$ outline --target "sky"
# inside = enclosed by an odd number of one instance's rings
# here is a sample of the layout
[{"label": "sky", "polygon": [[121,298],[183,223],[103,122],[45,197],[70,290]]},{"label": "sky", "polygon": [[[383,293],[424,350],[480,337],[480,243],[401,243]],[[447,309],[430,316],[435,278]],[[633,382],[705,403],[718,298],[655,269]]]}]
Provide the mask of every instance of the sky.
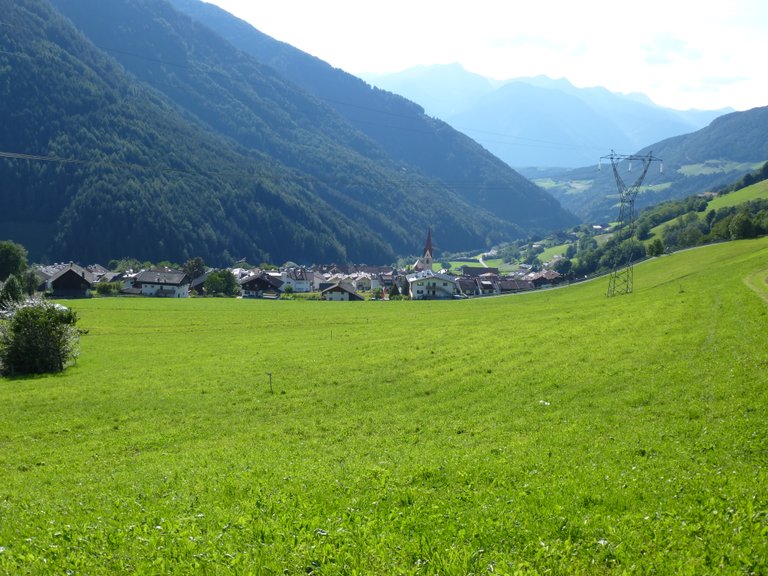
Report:
[{"label": "sky", "polygon": [[538,75],[567,79],[579,87],[602,86],[619,93],[642,92],[659,105],[679,109],[717,109],[729,107],[739,110],[768,105],[768,76],[765,59],[768,52],[768,2],[764,0],[647,0],[632,3],[589,0],[472,0],[390,0],[386,2],[359,0],[206,0],[251,23],[258,30],[355,75],[391,73],[422,65],[459,63],[468,71],[499,80]]}]

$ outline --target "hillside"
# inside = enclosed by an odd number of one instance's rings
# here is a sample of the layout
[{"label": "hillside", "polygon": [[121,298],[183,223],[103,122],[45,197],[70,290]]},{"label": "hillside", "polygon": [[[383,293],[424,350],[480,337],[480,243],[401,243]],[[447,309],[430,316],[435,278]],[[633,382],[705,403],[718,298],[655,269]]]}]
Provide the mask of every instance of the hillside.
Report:
[{"label": "hillside", "polygon": [[0,573],[171,574],[482,574],[765,574],[768,570],[768,435],[766,377],[768,362],[768,239],[727,243],[665,256],[635,267],[635,293],[607,300],[606,278],[566,288],[509,297],[447,302],[360,302],[355,305],[293,301],[110,299],[71,302],[85,331],[77,364],[58,375],[0,381],[0,463],[3,491],[0,509]]},{"label": "hillside", "polygon": [[[660,175],[655,167],[649,171],[644,187],[638,195],[636,205],[638,209],[672,199],[679,199],[693,194],[716,190],[720,187],[730,185],[741,177],[761,167],[768,158],[768,107],[760,107],[748,111],[731,113],[717,118],[708,126],[695,132],[667,139],[637,151],[640,156],[650,152],[663,160],[664,173]],[[587,221],[610,221],[617,216],[616,200],[617,192],[612,172],[604,163],[602,171],[598,171],[596,165],[565,171],[552,170],[540,172],[539,183],[547,188],[563,205]],[[632,174],[623,172],[626,183],[632,183]]]},{"label": "hillside", "polygon": [[[3,212],[0,216],[0,235],[28,246],[31,259],[98,261],[129,255],[144,260],[182,260],[199,254],[212,264],[225,264],[242,257],[255,262],[266,260],[389,262],[419,244],[426,228],[433,226],[443,248],[482,245],[573,219],[550,196],[523,180],[555,209],[510,221],[460,196],[457,189],[387,155],[381,146],[314,97],[160,1],[94,3],[61,1],[56,4],[93,37],[84,38],[44,0],[0,1],[6,25],[0,32],[0,141]],[[509,182],[496,180],[501,196],[515,197]]]},{"label": "hillside", "polygon": [[437,116],[472,137],[509,164],[520,169],[532,167],[578,167],[590,163],[611,149],[637,150],[654,142],[701,128],[728,110],[712,111],[687,110],[681,111],[658,106],[641,94],[618,94],[601,87],[577,88],[565,79],[554,80],[543,76],[503,80],[491,80],[466,71],[458,64],[420,67],[393,74],[367,77],[373,84],[407,97],[424,106],[428,113]]},{"label": "hillside", "polygon": [[[452,179],[451,173],[429,174],[401,158],[397,158],[322,101],[160,0],[99,3],[63,0],[54,4],[83,31],[87,39],[73,31],[41,0],[9,5],[9,19],[30,11],[47,24],[17,17],[35,31],[14,27],[4,33],[9,51],[1,56],[9,62],[20,49],[38,61],[23,82],[46,89],[45,98],[54,101],[40,106],[40,89],[25,94],[15,76],[7,85],[4,116],[16,118],[9,110],[19,101],[40,111],[34,125],[16,126],[11,121],[2,149],[86,161],[97,156],[149,159],[162,173],[116,177],[106,185],[89,173],[94,166],[66,175],[71,197],[29,202],[1,218],[0,236],[10,236],[30,248],[32,258],[106,260],[121,254],[152,260],[179,260],[199,254],[212,263],[227,263],[235,259],[262,260],[390,262],[419,245],[426,229],[432,226],[441,249],[484,245],[575,221],[550,195],[528,182],[467,138],[439,123],[428,123],[429,138],[448,147],[431,151],[437,158],[450,150],[463,161],[446,165],[473,175],[474,186]],[[80,72],[92,68],[91,60],[110,62],[110,69],[93,72],[100,83],[121,83],[136,102],[135,109],[120,106],[121,96],[112,94],[113,110],[96,98],[76,120],[69,112]],[[17,190],[36,187],[49,196],[54,190],[31,173],[16,176]],[[60,66],[41,57],[49,48],[74,72],[66,78],[45,68]],[[146,119],[159,115],[186,134],[166,134],[163,124],[148,126]],[[205,166],[206,172],[193,184],[176,182],[183,171],[198,172]],[[52,126],[47,139],[28,141],[38,124]],[[100,143],[111,140],[131,152],[117,154],[99,149]],[[131,204],[116,216],[114,195]],[[139,231],[138,219],[165,221]],[[93,137],[83,142],[79,137],[83,121]],[[177,199],[157,205],[174,188]],[[115,129],[140,121],[141,130]],[[102,121],[98,128],[86,125],[101,113]],[[130,190],[150,188],[141,200]],[[41,204],[50,205],[44,217],[35,208]],[[68,45],[60,46],[61,37],[74,37]],[[37,167],[33,170],[49,173],[54,167]],[[88,192],[94,186],[102,187],[99,193]],[[157,138],[143,133],[157,130]]]},{"label": "hillside", "polygon": [[562,209],[552,198],[477,143],[441,120],[426,115],[422,107],[400,96],[370,86],[361,80],[289,45],[275,40],[215,6],[196,0],[169,0],[178,8],[217,32],[235,46],[278,71],[283,76],[310,93],[335,111],[358,130],[373,140],[394,160],[441,182],[463,199],[527,230],[563,228],[575,223],[573,216]]}]

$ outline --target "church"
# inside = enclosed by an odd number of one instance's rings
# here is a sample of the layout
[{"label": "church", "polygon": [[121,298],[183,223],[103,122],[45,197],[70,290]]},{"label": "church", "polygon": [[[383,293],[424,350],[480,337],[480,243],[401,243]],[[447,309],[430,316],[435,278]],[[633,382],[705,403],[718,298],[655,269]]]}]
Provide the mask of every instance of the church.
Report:
[{"label": "church", "polygon": [[427,237],[422,257],[418,258],[413,265],[413,270],[417,272],[426,271],[432,271],[433,267],[433,256],[432,237],[431,228],[429,228]]}]

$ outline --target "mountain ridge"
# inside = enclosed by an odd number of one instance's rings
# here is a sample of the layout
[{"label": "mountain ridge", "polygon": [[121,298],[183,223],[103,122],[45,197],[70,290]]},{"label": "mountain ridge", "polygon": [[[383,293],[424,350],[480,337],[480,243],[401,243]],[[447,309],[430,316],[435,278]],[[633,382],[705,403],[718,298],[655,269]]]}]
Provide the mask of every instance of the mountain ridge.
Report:
[{"label": "mountain ridge", "polygon": [[[462,197],[506,219],[531,218],[540,226],[545,224],[537,215],[548,214],[563,223],[568,219],[557,204],[501,160],[479,146],[477,142],[438,119],[426,115],[420,105],[395,94],[372,87],[360,79],[332,66],[285,43],[277,41],[214,5],[195,0],[168,0],[176,7],[194,19],[207,25],[235,46],[273,68],[288,79],[324,101],[354,126],[374,140],[393,158],[410,163],[429,176],[455,183]],[[468,154],[477,159],[474,166],[464,167],[460,157]]]},{"label": "mountain ridge", "polygon": [[[63,0],[52,5],[43,0],[0,1],[9,24],[0,33],[0,119],[0,150],[72,160],[64,163],[1,158],[0,173],[5,183],[0,196],[6,209],[0,219],[0,236],[10,235],[33,247],[29,255],[42,259],[76,258],[94,261],[129,255],[144,260],[181,260],[197,254],[216,264],[239,258],[309,261],[392,261],[397,254],[409,253],[430,225],[443,232],[440,242],[447,250],[525,235],[528,228],[557,228],[557,220],[575,221],[552,197],[517,175],[555,211],[517,225],[458,195],[461,187],[412,168],[401,160],[390,158],[380,143],[361,132],[319,100],[242,52],[216,51],[228,43],[200,41],[210,34],[164,2],[123,0],[109,3],[111,10],[122,9],[116,26],[98,36],[88,26],[104,5]],[[200,106],[201,85],[217,91],[217,102]],[[224,60],[213,70],[212,55]],[[239,112],[228,119],[226,106]],[[156,34],[135,34],[145,28]],[[225,66],[230,55],[236,66]],[[499,186],[509,192],[509,180]],[[70,24],[80,19],[77,31]]]},{"label": "mountain ridge", "polygon": [[[519,169],[530,167],[579,167],[610,149],[637,150],[654,142],[701,128],[717,116],[733,111],[729,109],[710,111],[691,110],[683,111],[658,106],[643,94],[618,94],[601,87],[578,88],[565,78],[552,79],[545,76],[525,77],[482,83],[483,77],[465,70],[459,64],[422,67],[388,75],[364,75],[375,85],[396,91],[422,104],[429,114],[435,114],[473,137],[509,164]],[[445,86],[459,86],[471,82],[471,98],[453,98],[453,90]],[[519,116],[509,119],[508,110],[525,110],[529,115],[523,125]],[[558,104],[543,111],[539,106],[542,97]],[[484,92],[480,90],[481,85],[489,89]],[[545,130],[535,128],[546,125]]]}]

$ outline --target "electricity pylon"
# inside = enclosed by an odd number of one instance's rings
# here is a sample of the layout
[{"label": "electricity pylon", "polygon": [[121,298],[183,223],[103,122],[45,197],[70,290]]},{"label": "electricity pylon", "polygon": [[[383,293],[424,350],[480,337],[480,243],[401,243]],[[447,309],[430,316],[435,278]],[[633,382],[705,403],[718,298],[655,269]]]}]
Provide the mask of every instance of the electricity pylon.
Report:
[{"label": "electricity pylon", "polygon": [[[646,155],[622,155],[612,151],[609,155],[601,157],[599,167],[601,167],[603,159],[610,160],[620,199],[618,224],[615,233],[618,243],[623,238],[631,239],[634,235],[634,204],[635,198],[652,162],[661,160],[650,152]],[[633,289],[633,268],[632,249],[627,249],[623,259],[619,251],[619,256],[615,262],[610,277],[607,295],[611,296],[631,293]],[[632,161],[641,161],[642,167],[639,176],[630,187],[625,184],[618,171],[618,164],[625,160],[631,173]],[[660,168],[663,172],[663,163]]]}]

